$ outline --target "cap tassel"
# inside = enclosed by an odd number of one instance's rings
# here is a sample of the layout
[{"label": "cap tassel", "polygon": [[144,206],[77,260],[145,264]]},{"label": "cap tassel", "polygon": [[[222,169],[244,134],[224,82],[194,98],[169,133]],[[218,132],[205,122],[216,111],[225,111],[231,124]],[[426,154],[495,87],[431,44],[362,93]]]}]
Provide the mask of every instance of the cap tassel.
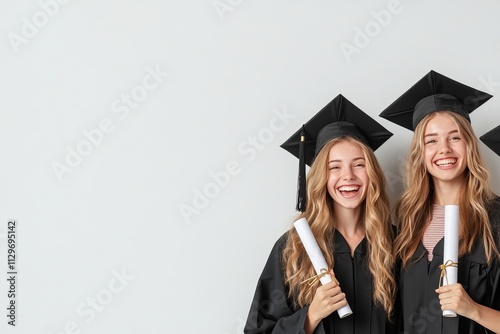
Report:
[{"label": "cap tassel", "polygon": [[303,126],[300,134],[299,155],[299,168],[297,190],[297,203],[296,210],[304,213],[306,206],[306,190],[305,159],[305,131]]}]

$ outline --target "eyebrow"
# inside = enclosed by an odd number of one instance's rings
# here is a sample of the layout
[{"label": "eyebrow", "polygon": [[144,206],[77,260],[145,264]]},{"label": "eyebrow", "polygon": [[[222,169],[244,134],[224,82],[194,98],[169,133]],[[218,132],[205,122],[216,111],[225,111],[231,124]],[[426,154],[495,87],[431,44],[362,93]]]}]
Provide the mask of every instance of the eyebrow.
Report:
[{"label": "eyebrow", "polygon": [[[334,159],[336,160],[331,160],[327,162],[329,163],[342,162],[342,160],[338,159]],[[352,161],[365,160],[365,158],[363,157],[359,157],[352,159]]]},{"label": "eyebrow", "polygon": [[[435,136],[439,135],[436,133],[428,133],[430,134],[425,134],[424,137]],[[454,130],[450,131],[447,135],[449,135],[454,133],[458,133],[460,131],[456,130]]]}]

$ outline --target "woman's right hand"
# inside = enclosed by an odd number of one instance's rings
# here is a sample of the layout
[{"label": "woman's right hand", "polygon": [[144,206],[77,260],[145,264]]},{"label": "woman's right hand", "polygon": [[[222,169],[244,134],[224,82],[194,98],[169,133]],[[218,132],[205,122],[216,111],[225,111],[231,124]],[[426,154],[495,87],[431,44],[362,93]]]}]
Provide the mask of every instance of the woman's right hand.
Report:
[{"label": "woman's right hand", "polygon": [[[330,282],[317,288],[313,300],[310,304],[306,320],[306,333],[312,333],[321,320],[340,308],[348,304],[345,298],[345,294],[341,292],[340,286],[336,283],[335,279]],[[330,272],[333,278],[333,271]],[[312,331],[308,331],[307,329],[312,329]]]}]

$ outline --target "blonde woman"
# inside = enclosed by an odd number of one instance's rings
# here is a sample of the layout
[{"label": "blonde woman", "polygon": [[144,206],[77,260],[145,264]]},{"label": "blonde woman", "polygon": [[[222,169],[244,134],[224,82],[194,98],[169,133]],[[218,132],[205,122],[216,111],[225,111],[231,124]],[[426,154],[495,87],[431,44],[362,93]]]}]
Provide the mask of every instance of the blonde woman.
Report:
[{"label": "blonde woman", "polygon": [[[478,142],[470,123],[469,113],[488,100],[491,96],[468,87],[435,72],[432,71],[380,115],[414,131],[406,171],[406,187],[396,207],[398,234],[395,244],[395,251],[402,265],[399,283],[402,300],[404,333],[500,333],[500,284],[499,254],[500,200],[490,189],[487,171],[481,158]],[[443,267],[444,205],[459,205],[459,243],[458,284],[440,286],[440,280],[447,278]],[[442,317],[442,310],[453,310],[459,317]],[[408,112],[405,119],[404,112]]]},{"label": "blonde woman", "polygon": [[[310,286],[309,279],[317,275],[295,230],[291,229],[276,242],[259,280],[245,329],[245,333],[391,333],[395,328],[389,320],[394,318],[396,282],[394,275],[394,261],[391,252],[393,233],[383,173],[373,151],[392,135],[340,94],[282,146],[298,157],[302,156],[307,164],[311,166],[307,179],[307,193],[301,195],[299,190],[299,207],[305,211],[298,216],[306,218],[327,262],[340,285],[333,281],[323,286],[318,282]],[[354,314],[341,319],[335,311],[346,304],[345,298],[349,304]],[[303,152],[299,149],[300,136],[305,137]]]}]

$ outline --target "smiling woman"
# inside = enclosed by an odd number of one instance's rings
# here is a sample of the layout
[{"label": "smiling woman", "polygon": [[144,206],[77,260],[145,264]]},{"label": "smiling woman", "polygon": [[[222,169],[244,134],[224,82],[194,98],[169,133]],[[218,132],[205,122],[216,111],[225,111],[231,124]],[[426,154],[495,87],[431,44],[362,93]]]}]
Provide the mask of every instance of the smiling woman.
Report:
[{"label": "smiling woman", "polygon": [[[395,264],[391,251],[393,233],[384,176],[373,151],[385,142],[392,134],[343,97],[340,94],[281,146],[299,158],[300,168],[303,172],[306,164],[311,166],[305,186],[305,174],[299,173],[299,191],[297,208],[303,211],[297,219],[305,218],[329,267],[332,281],[320,286],[316,271],[296,230],[292,228],[277,241],[259,280],[245,328],[245,333],[375,333],[394,333],[396,320],[395,301],[396,282],[394,276]],[[348,304],[352,306],[352,315],[340,317],[336,311]]]},{"label": "smiling woman", "polygon": [[342,208],[349,209],[358,207],[365,198],[366,194],[366,187],[368,184],[368,178],[365,166],[365,155],[359,144],[347,141],[337,143],[331,148],[329,154],[329,159],[328,163],[329,171],[327,184],[328,194],[332,197],[334,204],[334,211],[342,210]]},{"label": "smiling woman", "polygon": [[[404,329],[404,333],[500,333],[498,318],[500,307],[500,235],[496,231],[500,231],[500,199],[491,191],[487,171],[481,158],[477,139],[470,123],[469,114],[488,100],[491,96],[455,81],[438,73],[431,71],[384,111],[381,115],[398,124],[415,131],[412,142],[406,170],[406,187],[396,207],[399,234],[395,242],[395,252],[401,261],[402,265],[399,281]],[[444,205],[459,205],[459,231],[458,264],[458,283],[441,286],[441,278],[446,275],[446,259],[443,251],[445,238],[451,237],[444,232]],[[442,317],[442,310],[454,311],[459,317]]]},{"label": "smiling woman", "polygon": [[459,187],[463,182],[465,177],[466,161],[466,143],[462,140],[458,125],[451,113],[437,112],[430,115],[425,126],[424,139],[424,147],[425,163],[428,173],[433,176],[434,183],[443,182],[448,185],[455,184]]}]

